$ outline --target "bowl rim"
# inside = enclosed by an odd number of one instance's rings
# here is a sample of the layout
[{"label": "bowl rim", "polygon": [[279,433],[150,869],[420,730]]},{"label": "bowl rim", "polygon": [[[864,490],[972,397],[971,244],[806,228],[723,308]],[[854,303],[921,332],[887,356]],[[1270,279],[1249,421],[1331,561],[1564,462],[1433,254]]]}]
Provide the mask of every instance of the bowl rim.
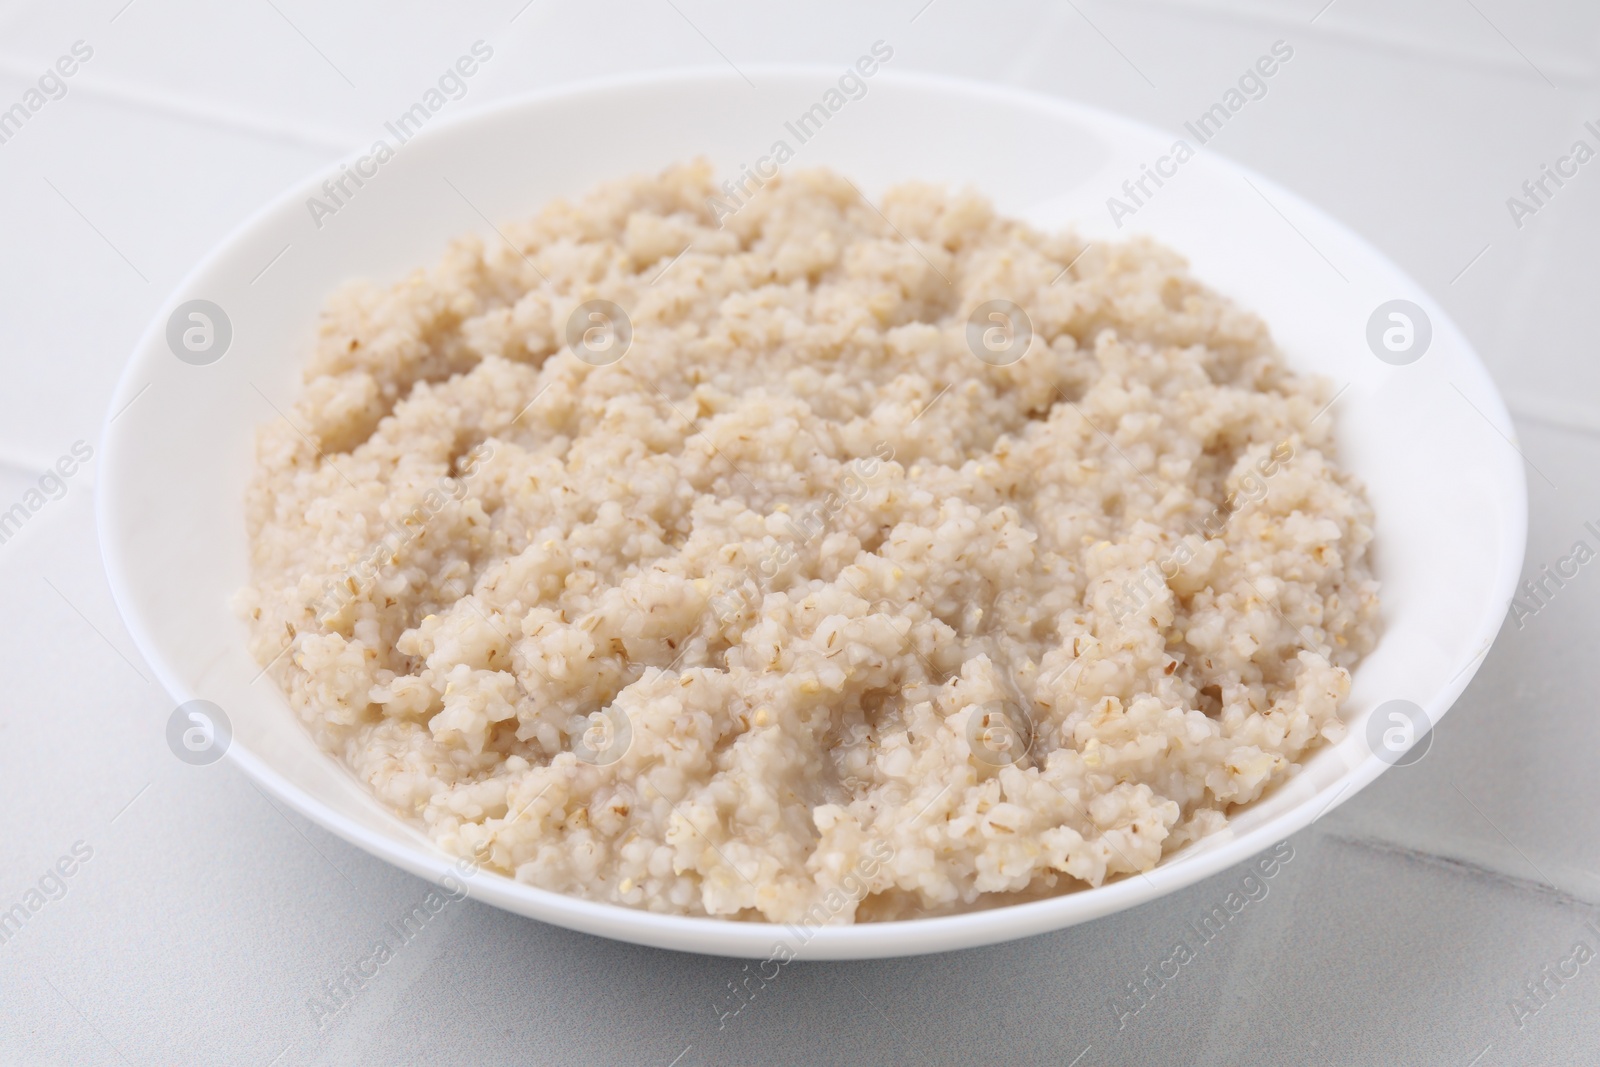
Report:
[{"label": "bowl rim", "polygon": [[[1148,872],[1038,900],[925,918],[815,927],[666,914],[574,897],[464,866],[464,862],[435,847],[376,833],[303,791],[242,743],[234,740],[225,754],[257,784],[313,822],[362,850],[439,886],[454,878],[470,895],[517,914],[581,932],[647,946],[735,958],[771,959],[777,945],[791,945],[800,929],[808,930],[792,960],[857,959],[919,955],[1004,942],[1077,924],[1150,901],[1228,869],[1308,826],[1374,781],[1389,765],[1372,753],[1328,784],[1263,824],[1193,853],[1165,859]],[[215,267],[226,251],[299,206],[352,156],[343,155],[309,173],[258,207],[211,247],[173,288],[138,338],[110,400],[98,443],[105,458],[118,452],[120,434],[109,419],[131,399],[142,355],[162,338],[169,310]],[[440,116],[413,137],[435,139],[512,112],[668,84],[738,82],[740,75],[724,66],[693,64],[567,82],[521,93]],[[882,69],[873,83],[958,95],[1021,110],[1032,109],[1144,137],[1172,138],[1162,128],[1070,98],[968,78],[904,69]],[[126,577],[129,563],[114,532],[124,505],[111,478],[100,478],[95,485],[96,532],[108,584],[128,632],[169,696],[182,702],[190,688],[163,654]],[[1242,175],[1293,211],[1316,217],[1423,295],[1428,291],[1356,230],[1292,191],[1219,151],[1211,150],[1212,164]],[[1504,543],[1492,584],[1507,605],[1514,597],[1526,549],[1528,522],[1526,474],[1519,463],[1513,469],[1518,501],[1505,512]],[[1477,620],[1473,654],[1448,683],[1423,703],[1431,724],[1436,725],[1476,674],[1507,617],[1504,610]],[[1462,369],[1480,380],[1483,414],[1510,440],[1515,432],[1503,398],[1469,339],[1440,308],[1437,313],[1462,338]],[[740,69],[772,79],[833,79],[840,68],[814,63],[749,63]]]}]

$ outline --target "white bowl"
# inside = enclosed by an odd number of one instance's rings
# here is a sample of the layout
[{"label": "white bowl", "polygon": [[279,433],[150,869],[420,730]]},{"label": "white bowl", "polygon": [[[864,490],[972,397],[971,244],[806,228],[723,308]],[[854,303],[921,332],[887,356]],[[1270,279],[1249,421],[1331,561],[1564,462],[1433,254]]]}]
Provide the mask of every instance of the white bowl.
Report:
[{"label": "white bowl", "polygon": [[[782,942],[806,958],[843,959],[926,953],[992,943],[1068,926],[1144,902],[1224,869],[1294,833],[1374,779],[1387,765],[1364,741],[1372,709],[1391,698],[1416,702],[1435,723],[1465,686],[1501,626],[1522,564],[1526,528],[1525,481],[1509,415],[1465,337],[1419,287],[1360,237],[1282,188],[1202,148],[1116,230],[1105,201],[1171,149],[1174,136],[1080,105],[1013,90],[883,70],[813,138],[801,146],[783,124],[815,104],[841,71],[813,68],[747,68],[755,89],[726,69],[649,75],[541,93],[429,125],[319,227],[306,204],[330,174],[319,174],[259,212],[199,265],[144,334],[120,384],[102,446],[98,523],[112,589],[134,639],[176,702],[205,698],[223,708],[233,724],[232,759],[263,787],[331,832],[425,879],[443,880],[456,862],[376,801],[342,766],[318,749],[251,655],[228,600],[248,578],[242,494],[252,466],[254,429],[294,399],[320,304],[336,284],[358,274],[388,282],[437,259],[451,237],[533,212],[553,196],[579,193],[596,182],[704,155],[730,176],[784,138],[798,153],[789,166],[832,165],[874,197],[903,178],[972,184],[1006,212],[1052,228],[1072,224],[1090,239],[1147,231],[1188,256],[1199,278],[1265,318],[1291,363],[1347,387],[1334,406],[1342,464],[1365,480],[1373,507],[1385,631],[1379,646],[1358,668],[1345,713],[1353,728],[1341,743],[1320,749],[1285,787],[1232,817],[1229,827],[1139,876],[1043,901],[947,917],[819,929],[800,946],[791,927],[660,915],[558,895],[484,872],[470,879],[478,899],[546,922],[640,944],[730,956],[766,957]],[[1433,323],[1431,347],[1409,366],[1380,362],[1366,342],[1368,319],[1380,304],[1399,297],[1419,304]],[[232,343],[221,360],[203,366],[177,359],[167,340],[169,312],[196,297],[222,306],[232,325]]]}]

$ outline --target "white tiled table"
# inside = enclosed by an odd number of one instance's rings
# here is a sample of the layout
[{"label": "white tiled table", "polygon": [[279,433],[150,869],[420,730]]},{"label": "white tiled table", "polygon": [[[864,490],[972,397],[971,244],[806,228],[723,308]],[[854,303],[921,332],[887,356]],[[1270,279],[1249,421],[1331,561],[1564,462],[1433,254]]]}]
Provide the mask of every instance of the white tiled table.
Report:
[{"label": "white tiled table", "polygon": [[[1270,890],[1119,1030],[1111,1000],[1231,887],[1238,870],[1108,920],[1000,947],[906,961],[798,965],[722,1031],[716,1012],[741,963],[634,948],[542,926],[469,901],[447,909],[340,1015],[320,1030],[305,1003],[428,888],[277,807],[227,763],[196,769],[173,760],[161,732],[170,708],[121,626],[102,575],[92,523],[93,461],[0,552],[1,648],[0,907],[10,906],[79,841],[93,855],[0,951],[0,1063],[640,1063],[1443,1064],[1600,1064],[1600,958],[1584,967],[1519,1027],[1510,1002],[1580,939],[1600,950],[1600,731],[1592,706],[1600,681],[1600,568],[1587,568],[1523,628],[1508,627],[1421,763],[1394,771],[1301,836]],[[1517,229],[1504,201],[1599,118],[1600,7],[1552,0],[1293,0],[821,3],[778,12],[699,0],[559,5],[552,0],[320,5],[303,0],[70,0],[0,4],[0,107],[81,39],[95,54],[0,154],[0,508],[78,440],[95,442],[121,364],[147,319],[188,267],[238,221],[292,180],[360,145],[476,38],[497,49],[461,106],[567,80],[688,63],[846,60],[879,36],[894,43],[898,66],[1001,81],[1085,100],[1177,130],[1280,37],[1297,49],[1294,63],[1215,145],[1320,203],[1383,247],[1451,310],[1488,360],[1516,414],[1532,486],[1529,574],[1563,554],[1600,513],[1599,161]]]}]

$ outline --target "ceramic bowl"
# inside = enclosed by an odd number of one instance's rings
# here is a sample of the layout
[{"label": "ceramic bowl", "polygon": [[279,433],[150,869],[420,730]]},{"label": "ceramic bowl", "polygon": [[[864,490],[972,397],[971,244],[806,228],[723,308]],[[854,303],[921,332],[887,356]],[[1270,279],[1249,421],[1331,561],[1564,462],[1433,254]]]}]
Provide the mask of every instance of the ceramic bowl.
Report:
[{"label": "ceramic bowl", "polygon": [[[109,412],[98,492],[98,522],[112,588],[132,635],[177,705],[200,698],[224,709],[233,730],[227,756],[266,790],[338,836],[422,878],[440,881],[460,865],[385,807],[312,740],[247,647],[229,598],[248,580],[242,497],[252,468],[254,428],[290,409],[323,299],[353,275],[389,282],[438,259],[450,238],[532,213],[553,196],[578,194],[597,182],[704,155],[729,176],[785,141],[795,154],[786,167],[836,167],[873,198],[901,179],[975,186],[1003,211],[1046,227],[1072,226],[1092,241],[1147,233],[1188,256],[1199,279],[1264,317],[1292,366],[1328,376],[1341,391],[1332,409],[1342,464],[1364,481],[1374,510],[1384,636],[1355,673],[1344,741],[1318,750],[1288,784],[1232,816],[1228,827],[1141,875],[1042,901],[944,917],[797,931],[785,926],[661,915],[559,895],[483,871],[470,876],[477,899],[542,921],[643,945],[765,959],[781,944],[804,958],[847,959],[925,953],[987,944],[1065,927],[1144,902],[1225,869],[1295,833],[1373,780],[1443,715],[1474,673],[1503,621],[1521,567],[1527,522],[1524,476],[1507,410],[1464,335],[1423,290],[1361,237],[1298,197],[1180,131],[1192,155],[1175,151],[1179,137],[1083,105],[1003,88],[895,72],[890,61],[803,143],[792,124],[837,85],[843,68],[746,67],[752,86],[728,69],[654,74],[543,92],[452,117],[440,114],[403,145],[386,128],[372,131],[397,149],[332,214],[307,207],[338,167],[313,176],[244,223],[187,277],[139,341]],[[1396,734],[1380,708],[1394,700],[1419,706],[1426,720]],[[210,340],[194,309],[213,319]]]}]

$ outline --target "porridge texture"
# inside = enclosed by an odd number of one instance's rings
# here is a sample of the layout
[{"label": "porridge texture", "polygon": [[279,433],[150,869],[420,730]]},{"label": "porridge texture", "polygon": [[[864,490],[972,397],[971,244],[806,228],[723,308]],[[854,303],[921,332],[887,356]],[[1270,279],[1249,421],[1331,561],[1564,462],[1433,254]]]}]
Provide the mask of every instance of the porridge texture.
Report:
[{"label": "porridge texture", "polygon": [[[235,605],[252,624],[254,647],[319,743],[444,848],[548,890],[663,912],[785,922],[851,922],[940,914],[1059,894],[1146,870],[1287,778],[1317,744],[1340,737],[1350,669],[1377,639],[1377,587],[1370,570],[1371,513],[1358,484],[1334,464],[1327,384],[1289,372],[1261,320],[1199,285],[1178,256],[1150,242],[1086,245],[998,216],[981,196],[906,184],[873,207],[845,178],[820,170],[784,176],[728,216],[705,164],[606,185],[492,237],[459,239],[437,265],[389,286],[350,284],[327,305],[298,403],[259,432],[257,471],[247,499],[254,579]],[[1023,328],[968,318],[996,299],[1025,309]],[[1015,363],[977,358],[990,344],[1027,346]],[[607,300],[625,311],[632,339],[620,322],[579,307]]]}]

